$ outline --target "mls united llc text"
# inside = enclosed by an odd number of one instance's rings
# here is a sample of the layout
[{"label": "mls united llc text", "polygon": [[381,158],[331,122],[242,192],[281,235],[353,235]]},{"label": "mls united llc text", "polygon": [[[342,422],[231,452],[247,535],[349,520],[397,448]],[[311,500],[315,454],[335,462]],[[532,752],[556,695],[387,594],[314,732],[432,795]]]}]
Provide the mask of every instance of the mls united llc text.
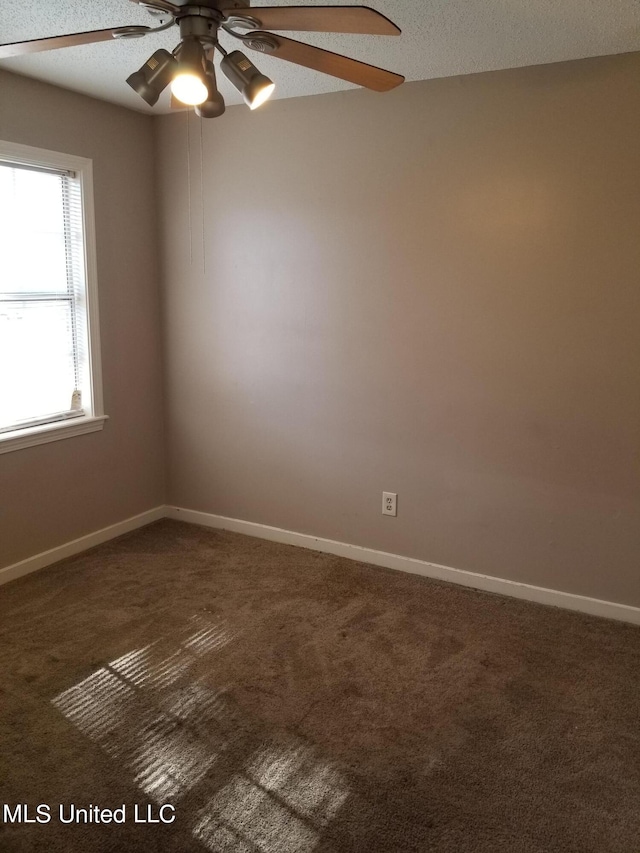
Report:
[{"label": "mls united llc text", "polygon": [[2,810],[2,823],[7,824],[46,824],[54,820],[64,824],[122,824],[128,821],[138,824],[172,824],[176,818],[175,807],[169,804],[156,805],[144,804],[122,805],[115,808],[107,808],[92,804],[80,807],[73,804],[60,804],[53,806],[48,804],[28,805],[23,803],[14,805],[4,803]]}]

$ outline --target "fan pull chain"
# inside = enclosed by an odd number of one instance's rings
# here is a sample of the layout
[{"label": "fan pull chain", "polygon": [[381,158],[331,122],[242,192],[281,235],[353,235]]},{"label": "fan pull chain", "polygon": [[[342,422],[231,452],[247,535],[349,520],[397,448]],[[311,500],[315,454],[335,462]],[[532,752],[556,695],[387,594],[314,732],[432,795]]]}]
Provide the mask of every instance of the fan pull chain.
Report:
[{"label": "fan pull chain", "polygon": [[189,234],[190,260],[191,266],[193,263],[193,250],[192,227],[192,204],[191,181],[191,159],[190,154],[191,150],[190,139],[190,124],[189,120],[190,110],[185,111],[187,131],[187,166],[188,200],[188,218]]},{"label": "fan pull chain", "polygon": [[201,194],[202,235],[202,251],[203,275],[206,274],[206,258],[205,235],[205,210],[204,187],[204,174],[203,170],[204,166],[203,149],[203,120],[201,117],[199,121],[200,131],[200,179],[201,184],[200,188]]}]

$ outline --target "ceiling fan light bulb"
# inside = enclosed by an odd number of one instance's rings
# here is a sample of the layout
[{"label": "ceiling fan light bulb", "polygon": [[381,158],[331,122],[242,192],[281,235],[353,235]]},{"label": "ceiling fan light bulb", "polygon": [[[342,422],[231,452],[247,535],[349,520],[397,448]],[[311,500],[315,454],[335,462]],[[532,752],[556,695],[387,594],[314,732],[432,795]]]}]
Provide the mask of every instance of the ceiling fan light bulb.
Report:
[{"label": "ceiling fan light bulb", "polygon": [[199,76],[190,72],[181,72],[176,75],[171,84],[171,89],[172,93],[177,99],[186,104],[194,106],[202,104],[207,100],[208,94],[208,88]]},{"label": "ceiling fan light bulb", "polygon": [[267,101],[271,96],[275,89],[275,85],[270,79],[263,75],[259,75],[259,78],[255,78],[243,94],[245,101],[251,110],[255,110]]},{"label": "ceiling fan light bulb", "polygon": [[207,80],[204,67],[205,57],[202,45],[196,37],[187,37],[182,41],[177,50],[177,63],[171,85],[172,94],[183,103],[193,106],[198,105],[206,101],[208,94]]}]

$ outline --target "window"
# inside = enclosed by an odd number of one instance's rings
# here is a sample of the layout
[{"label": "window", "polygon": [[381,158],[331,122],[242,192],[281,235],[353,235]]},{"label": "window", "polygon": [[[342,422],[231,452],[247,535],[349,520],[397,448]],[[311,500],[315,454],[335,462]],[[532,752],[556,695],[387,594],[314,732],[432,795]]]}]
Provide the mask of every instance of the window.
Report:
[{"label": "window", "polygon": [[0,141],[0,453],[103,428],[104,420],[100,374],[91,167],[91,160]]}]

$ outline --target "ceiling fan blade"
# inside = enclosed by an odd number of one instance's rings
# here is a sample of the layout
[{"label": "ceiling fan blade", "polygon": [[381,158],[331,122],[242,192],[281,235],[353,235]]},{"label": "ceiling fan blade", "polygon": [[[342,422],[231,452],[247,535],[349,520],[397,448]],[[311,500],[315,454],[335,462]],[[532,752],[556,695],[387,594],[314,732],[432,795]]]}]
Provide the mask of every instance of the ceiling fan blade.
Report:
[{"label": "ceiling fan blade", "polygon": [[[398,35],[402,32],[393,22],[372,8],[364,6],[287,6],[285,7],[251,7],[246,10],[247,16],[258,21],[261,28],[267,30],[278,30],[309,31],[381,35]],[[242,17],[243,9],[221,9],[225,17]]]},{"label": "ceiling fan blade", "polygon": [[148,9],[168,12],[170,14],[175,17],[180,10],[180,6],[166,0],[129,0],[132,2],[143,7]]},{"label": "ceiling fan blade", "polygon": [[147,26],[126,26],[125,27],[83,32],[0,45],[0,59],[18,56],[30,53],[88,44],[120,38],[131,38],[144,35],[151,30]]},{"label": "ceiling fan blade", "polygon": [[[404,76],[359,61],[271,33],[261,32],[252,32],[244,42],[246,46],[263,53],[345,80],[372,90],[381,92],[390,90],[404,82]],[[276,44],[273,48],[265,47],[265,43]],[[265,39],[261,44],[260,38]]]}]

